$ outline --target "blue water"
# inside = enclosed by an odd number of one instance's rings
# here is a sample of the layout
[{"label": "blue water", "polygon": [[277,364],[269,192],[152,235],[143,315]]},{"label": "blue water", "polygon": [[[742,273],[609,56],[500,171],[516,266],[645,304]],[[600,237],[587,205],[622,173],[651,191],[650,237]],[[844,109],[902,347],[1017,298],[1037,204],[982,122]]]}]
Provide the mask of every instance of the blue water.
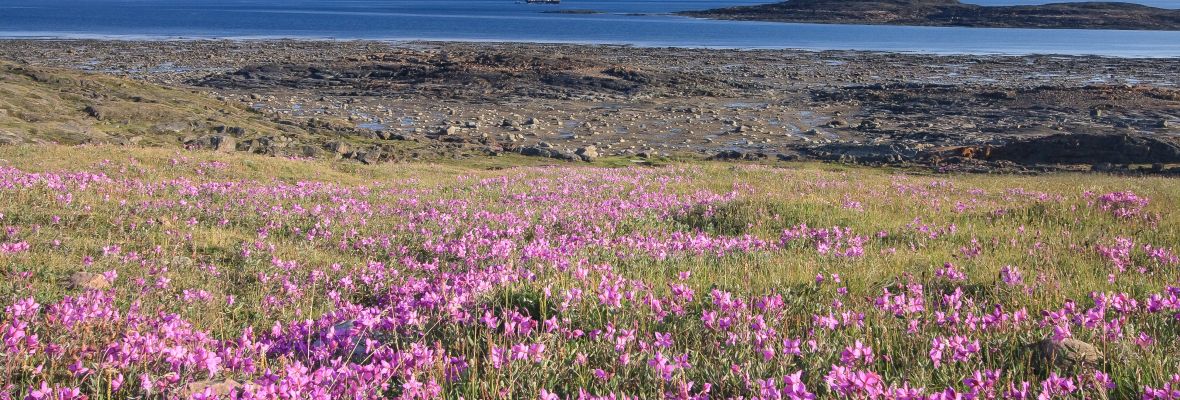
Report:
[{"label": "blue water", "polygon": [[[758,0],[566,0],[560,5],[529,5],[507,0],[27,0],[0,0],[0,37],[45,38],[194,39],[228,38],[233,39],[274,38],[329,39],[502,41],[593,43],[710,48],[754,48],[847,49],[939,53],[1057,54],[1159,57],[1180,57],[1180,32],[1085,30],[1040,30],[797,24],[703,20],[666,15],[675,11],[764,3]],[[593,15],[552,14],[544,10],[587,9],[605,12]],[[1143,4],[1180,9],[1180,0],[1142,0]],[[1049,0],[974,0],[981,4],[1027,4]]]}]

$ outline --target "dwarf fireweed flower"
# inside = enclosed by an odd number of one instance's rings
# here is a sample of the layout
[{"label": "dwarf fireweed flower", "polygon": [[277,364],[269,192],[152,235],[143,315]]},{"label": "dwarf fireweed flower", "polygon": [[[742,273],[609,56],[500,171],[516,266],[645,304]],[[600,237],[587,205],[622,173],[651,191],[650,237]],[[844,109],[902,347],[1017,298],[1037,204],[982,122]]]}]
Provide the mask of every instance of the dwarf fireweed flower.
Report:
[{"label": "dwarf fireweed flower", "polygon": [[851,398],[876,398],[884,394],[885,390],[881,377],[872,371],[862,370],[858,370],[847,367],[833,365],[825,378],[828,388],[840,396]]},{"label": "dwarf fireweed flower", "polygon": [[936,337],[932,340],[931,349],[928,355],[936,368],[948,363],[952,363],[967,362],[980,351],[980,342],[977,340],[972,340],[964,336],[954,336],[950,337]]},{"label": "dwarf fireweed flower", "polygon": [[1023,284],[1023,275],[1019,268],[1012,266],[1004,266],[1000,272],[1002,281],[1009,286],[1019,286]]},{"label": "dwarf fireweed flower", "polygon": [[1180,374],[1171,375],[1171,379],[1162,386],[1157,388],[1151,387],[1143,387],[1143,400],[1180,400]]},{"label": "dwarf fireweed flower", "polygon": [[935,276],[952,281],[966,281],[968,277],[965,273],[961,272],[954,264],[948,262],[940,269],[935,272]]},{"label": "dwarf fireweed flower", "polygon": [[1058,398],[1067,398],[1069,395],[1078,390],[1078,388],[1071,377],[1060,377],[1055,373],[1051,373],[1049,377],[1042,381],[1041,386],[1041,391],[1036,398],[1039,400],[1046,400]]},{"label": "dwarf fireweed flower", "polygon": [[845,347],[844,351],[841,354],[841,363],[847,366],[856,365],[856,364],[865,365],[872,364],[875,358],[874,357],[872,347],[864,345],[860,340],[856,340],[852,346]]},{"label": "dwarf fireweed flower", "polygon": [[842,257],[859,257],[864,255],[864,246],[868,241],[868,237],[854,234],[851,228],[838,227],[811,229],[805,224],[801,224],[792,228],[784,230],[780,238],[780,244],[785,247],[794,241],[799,241],[812,244],[818,254]]},{"label": "dwarf fireweed flower", "polygon": [[1124,219],[1128,219],[1141,216],[1150,202],[1148,198],[1142,197],[1131,191],[1126,191],[1122,192],[1114,192],[1101,195],[1097,199],[1099,207],[1103,210],[1118,218]]}]

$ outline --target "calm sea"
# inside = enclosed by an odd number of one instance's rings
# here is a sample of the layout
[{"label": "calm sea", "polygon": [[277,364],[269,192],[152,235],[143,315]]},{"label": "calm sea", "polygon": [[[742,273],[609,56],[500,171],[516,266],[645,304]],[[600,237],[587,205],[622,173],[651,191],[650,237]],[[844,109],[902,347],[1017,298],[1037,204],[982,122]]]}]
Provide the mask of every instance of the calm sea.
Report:
[{"label": "calm sea", "polygon": [[[848,49],[936,53],[1071,54],[1092,54],[1113,56],[1180,57],[1180,32],[994,29],[797,24],[700,20],[667,15],[675,11],[764,3],[756,0],[680,0],[676,1],[612,0],[564,0],[561,5],[530,5],[512,0],[25,0],[1,0],[0,5],[0,37],[41,38],[194,39],[224,38],[237,39],[268,38],[497,41],[594,43],[707,48],[763,48]],[[1180,0],[1142,0],[1143,4],[1180,9]],[[1031,0],[975,0],[982,4],[1023,4],[1049,1]],[[592,15],[548,13],[559,10],[595,10],[603,13]]]}]

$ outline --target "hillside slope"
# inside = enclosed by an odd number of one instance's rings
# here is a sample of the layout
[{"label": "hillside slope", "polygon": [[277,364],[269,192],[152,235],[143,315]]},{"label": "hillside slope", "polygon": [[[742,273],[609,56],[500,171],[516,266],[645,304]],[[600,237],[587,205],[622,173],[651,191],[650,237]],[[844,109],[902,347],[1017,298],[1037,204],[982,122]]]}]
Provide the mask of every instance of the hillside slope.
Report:
[{"label": "hillside slope", "polygon": [[66,144],[108,144],[156,147],[201,148],[222,151],[236,151],[283,156],[349,158],[368,163],[388,160],[428,146],[424,144],[378,138],[374,133],[358,130],[343,121],[316,119],[296,121],[280,119],[250,109],[237,102],[220,100],[200,91],[166,87],[108,75],[84,73],[50,68],[30,67],[0,62],[0,145],[51,143]]}]

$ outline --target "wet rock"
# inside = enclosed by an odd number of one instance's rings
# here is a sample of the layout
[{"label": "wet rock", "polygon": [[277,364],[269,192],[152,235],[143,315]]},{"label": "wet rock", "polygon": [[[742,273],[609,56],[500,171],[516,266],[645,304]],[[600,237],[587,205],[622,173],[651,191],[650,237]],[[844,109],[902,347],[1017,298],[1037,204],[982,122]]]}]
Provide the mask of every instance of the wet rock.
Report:
[{"label": "wet rock", "polygon": [[1033,358],[1034,368],[1043,371],[1054,369],[1067,371],[1082,367],[1093,366],[1100,362],[1104,357],[1097,347],[1085,342],[1070,337],[1059,341],[1052,338],[1048,338],[1035,343],[1031,347]]},{"label": "wet rock", "polygon": [[946,146],[942,147],[932,147],[922,150],[919,157],[923,159],[932,161],[936,163],[945,160],[954,158],[973,159],[985,159],[990,158],[993,150],[992,146]]},{"label": "wet rock", "polygon": [[104,290],[109,288],[113,285],[104,275],[95,273],[83,272],[76,272],[69,277],[69,287],[73,289],[84,290]]},{"label": "wet rock", "polygon": [[1105,163],[1122,164],[1180,163],[1180,142],[1173,138],[1132,134],[1057,134],[1048,136],[1018,140],[992,150],[992,159],[1013,161],[1022,164],[1088,164],[1093,165]]},{"label": "wet rock", "polygon": [[752,161],[763,160],[769,157],[765,154],[756,152],[744,152],[736,150],[726,150],[718,153],[709,158],[710,160],[729,161]]},{"label": "wet rock", "polygon": [[800,149],[800,153],[819,160],[855,163],[879,164],[894,163],[916,159],[920,153],[917,149],[903,144],[867,144],[845,143],[833,143],[808,148]]}]

